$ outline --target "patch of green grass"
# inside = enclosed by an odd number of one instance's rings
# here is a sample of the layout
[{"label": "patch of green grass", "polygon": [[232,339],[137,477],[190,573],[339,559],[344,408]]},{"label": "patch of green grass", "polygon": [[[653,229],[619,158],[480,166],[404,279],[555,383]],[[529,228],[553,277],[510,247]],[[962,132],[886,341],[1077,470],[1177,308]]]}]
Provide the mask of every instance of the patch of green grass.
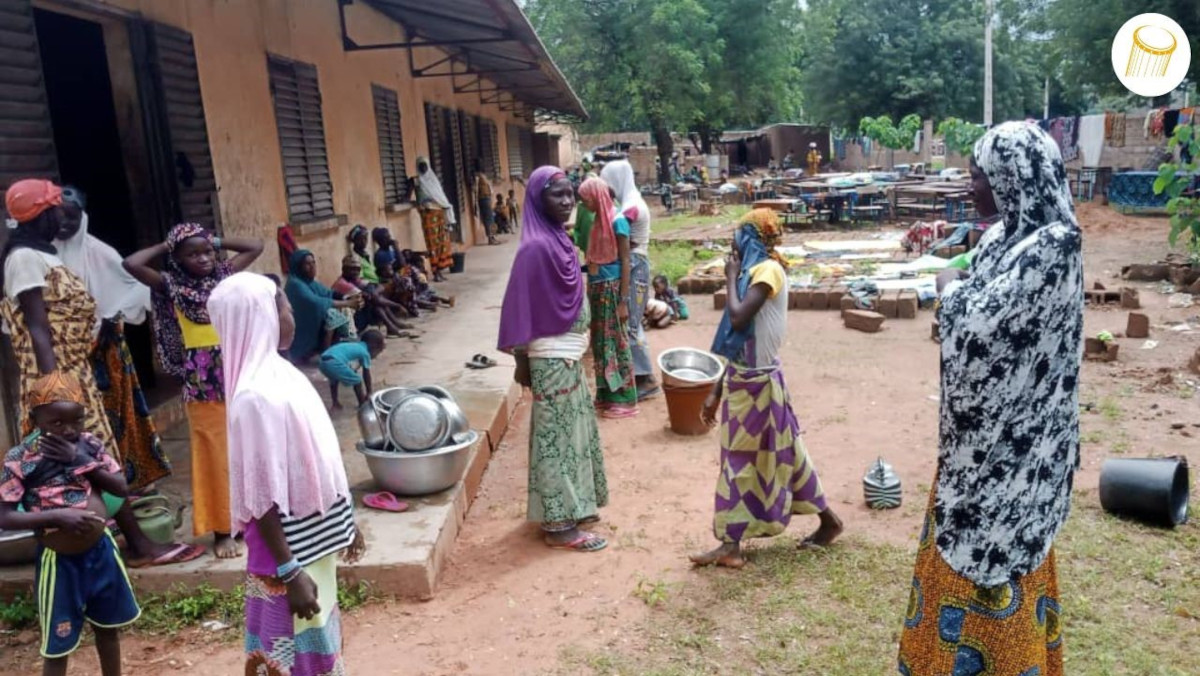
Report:
[{"label": "patch of green grass", "polygon": [[700,216],[690,213],[682,213],[662,218],[657,218],[652,221],[651,230],[653,235],[662,235],[688,226],[710,225],[734,223],[751,209],[749,205],[728,205],[723,207],[723,212],[715,216]]},{"label": "patch of green grass", "polygon": [[[140,596],[139,601],[143,610],[142,616],[132,629],[137,632],[155,635],[171,635],[187,628],[197,626],[209,620],[215,620],[232,627],[242,627],[244,616],[244,590],[240,585],[227,593],[203,582],[198,588],[177,588],[167,593]],[[338,584],[338,604],[342,612],[349,612],[383,599],[368,582],[360,581],[357,585]]]},{"label": "patch of green grass", "polygon": [[666,276],[672,285],[676,284],[697,262],[711,260],[717,256],[717,252],[697,248],[690,244],[683,242],[650,242],[650,257],[652,268],[652,277],[661,274]]},{"label": "patch of green grass", "polygon": [[656,607],[666,602],[670,595],[670,586],[667,582],[660,580],[650,580],[642,577],[638,581],[633,593],[635,597],[643,601],[647,606]]},{"label": "patch of green grass", "polygon": [[134,626],[137,632],[155,635],[170,635],[209,620],[216,620],[231,626],[241,626],[244,618],[243,588],[239,586],[228,592],[220,590],[204,582],[200,586],[193,588],[178,587],[164,594],[145,595],[138,598],[144,614]]},{"label": "patch of green grass", "polygon": [[1080,439],[1083,444],[1101,444],[1105,437],[1104,432],[1100,430],[1093,430],[1082,434]]},{"label": "patch of green grass", "polygon": [[1104,397],[1101,401],[1098,408],[1102,416],[1107,420],[1114,422],[1118,421],[1123,417],[1124,413],[1117,401],[1110,397]]},{"label": "patch of green grass", "polygon": [[[782,673],[844,675],[893,673],[915,556],[913,549],[874,543],[850,534],[840,545],[820,552],[797,551],[794,539],[782,538],[749,548],[750,565],[738,572],[713,569],[699,571],[686,582],[677,584],[632,633],[640,637],[632,643],[614,640],[599,650],[567,649],[561,654],[559,674],[653,675]],[[1200,527],[1193,525],[1167,530],[1151,528],[1105,515],[1090,496],[1081,496],[1056,545],[1065,626],[1067,672],[1084,676],[1119,674],[1181,675],[1190,672],[1194,646],[1200,643],[1200,589],[1191,578],[1200,562]]]},{"label": "patch of green grass", "polygon": [[34,626],[37,618],[37,610],[32,595],[17,594],[8,602],[0,601],[0,629],[19,630]]}]

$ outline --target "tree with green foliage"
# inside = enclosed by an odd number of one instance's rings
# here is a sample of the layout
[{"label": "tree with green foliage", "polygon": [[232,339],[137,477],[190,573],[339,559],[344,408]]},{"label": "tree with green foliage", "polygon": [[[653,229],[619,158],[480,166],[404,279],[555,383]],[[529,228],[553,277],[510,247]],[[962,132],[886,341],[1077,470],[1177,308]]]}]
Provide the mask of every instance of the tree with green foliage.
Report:
[{"label": "tree with green foliage", "polygon": [[753,125],[769,119],[792,119],[799,107],[799,74],[795,67],[795,37],[800,10],[789,0],[529,0],[524,9],[550,52],[579,93],[592,117],[586,128],[609,131],[650,128],[659,151],[661,181],[668,180],[673,131],[696,130],[706,144],[728,125]]},{"label": "tree with green foliage", "polygon": [[[1168,149],[1181,149],[1181,161],[1162,164],[1154,184],[1155,194],[1165,194],[1169,197],[1166,207],[1170,220],[1169,242],[1172,247],[1178,246],[1180,238],[1184,237],[1184,244],[1191,256],[1193,263],[1200,264],[1200,197],[1192,187],[1200,174],[1200,136],[1193,125],[1178,125],[1168,143]],[[1183,161],[1182,157],[1187,157],[1189,161]]]},{"label": "tree with green foliage", "polygon": [[[1200,69],[1200,4],[1195,0],[1023,0],[1030,14],[1037,17],[1038,27],[1044,30],[1044,42],[1048,65],[1067,91],[1067,95],[1079,98],[1092,98],[1105,95],[1127,96],[1128,92],[1116,77],[1111,67],[1111,45],[1113,39],[1126,20],[1143,13],[1158,13],[1173,18],[1188,36],[1193,57],[1189,78],[1195,83]],[[1148,100],[1138,97],[1129,102],[1144,108]]]},{"label": "tree with green foliage", "polygon": [[858,133],[874,141],[880,147],[878,153],[880,158],[884,147],[893,151],[912,147],[914,139],[922,126],[921,117],[915,114],[909,114],[902,119],[899,125],[893,124],[892,119],[886,115],[875,117],[864,117],[859,121]]},{"label": "tree with green foliage", "polygon": [[939,124],[936,132],[944,138],[948,150],[955,152],[963,156],[972,156],[976,141],[985,133],[986,129],[981,125],[965,121],[954,117],[943,119]]}]

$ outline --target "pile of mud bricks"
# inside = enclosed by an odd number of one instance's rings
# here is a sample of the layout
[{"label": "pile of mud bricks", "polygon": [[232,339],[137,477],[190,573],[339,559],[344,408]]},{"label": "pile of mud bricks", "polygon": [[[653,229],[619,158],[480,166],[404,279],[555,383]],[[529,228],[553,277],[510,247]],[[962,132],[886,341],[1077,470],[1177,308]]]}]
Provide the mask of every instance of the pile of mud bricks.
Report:
[{"label": "pile of mud bricks", "polygon": [[[846,286],[829,286],[825,287],[794,289],[789,291],[789,310],[799,310],[840,311],[845,318],[847,312],[855,310],[855,301]],[[916,319],[919,308],[919,301],[916,291],[910,289],[882,291],[874,300],[873,311],[886,319]],[[726,289],[720,289],[713,294],[714,309],[723,310],[726,304]]]}]

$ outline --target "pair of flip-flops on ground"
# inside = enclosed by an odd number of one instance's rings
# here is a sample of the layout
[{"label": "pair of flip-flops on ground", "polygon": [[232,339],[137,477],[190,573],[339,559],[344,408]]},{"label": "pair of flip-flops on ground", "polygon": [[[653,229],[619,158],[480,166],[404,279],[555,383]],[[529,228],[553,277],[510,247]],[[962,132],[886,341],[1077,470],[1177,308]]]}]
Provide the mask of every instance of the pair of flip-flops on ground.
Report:
[{"label": "pair of flip-flops on ground", "polygon": [[465,364],[466,368],[479,370],[494,367],[499,363],[483,354],[476,354]]},{"label": "pair of flip-flops on ground", "polygon": [[398,513],[407,511],[409,507],[408,503],[399,500],[392,492],[385,491],[367,494],[363,498],[363,504],[377,510]]}]

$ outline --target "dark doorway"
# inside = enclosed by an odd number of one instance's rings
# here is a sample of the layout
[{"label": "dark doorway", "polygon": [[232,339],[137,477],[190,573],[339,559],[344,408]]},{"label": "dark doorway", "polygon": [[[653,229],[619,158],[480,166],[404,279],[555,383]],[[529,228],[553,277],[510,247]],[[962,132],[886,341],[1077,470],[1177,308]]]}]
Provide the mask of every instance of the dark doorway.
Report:
[{"label": "dark doorway", "polygon": [[137,246],[134,218],[117,123],[102,26],[98,23],[43,10],[35,10],[35,20],[61,176],[64,183],[78,187],[87,194],[90,232],[125,254],[132,252]]},{"label": "dark doorway", "polygon": [[[119,133],[103,29],[99,23],[35,8],[35,22],[62,184],[76,186],[87,195],[90,234],[111,245],[124,255],[132,253],[139,245],[125,163],[125,157]],[[155,384],[150,331],[148,326],[127,326],[127,337],[142,384],[147,389]]]}]

